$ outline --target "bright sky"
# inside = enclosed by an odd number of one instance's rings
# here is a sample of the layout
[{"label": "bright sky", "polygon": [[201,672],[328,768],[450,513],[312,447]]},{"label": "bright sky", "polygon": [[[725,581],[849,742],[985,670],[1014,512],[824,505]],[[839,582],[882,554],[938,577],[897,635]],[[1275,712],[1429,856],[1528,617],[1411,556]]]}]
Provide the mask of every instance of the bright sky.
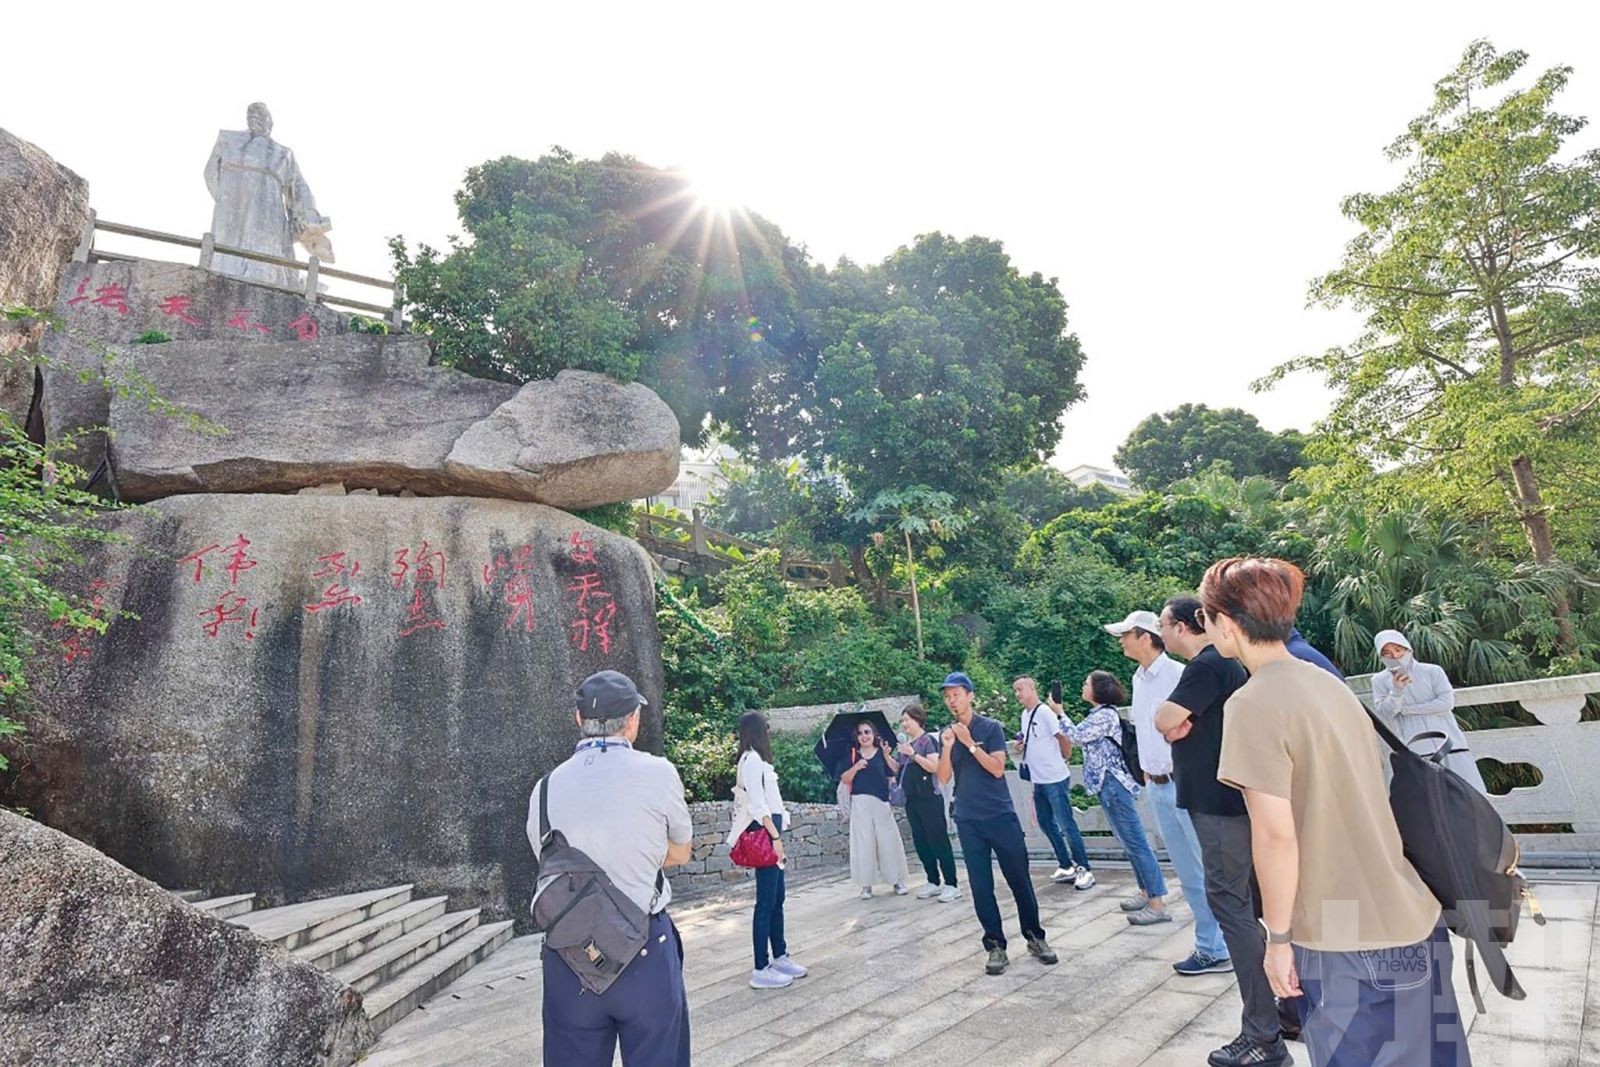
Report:
[{"label": "bright sky", "polygon": [[19,5],[5,15],[6,72],[0,124],[85,176],[101,218],[196,236],[208,228],[211,208],[200,174],[218,128],[243,129],[246,104],[265,100],[333,228],[339,267],[387,275],[387,236],[440,244],[456,227],[452,196],[468,166],[505,154],[533,157],[557,143],[587,157],[615,148],[657,165],[680,165],[771,219],[821,260],[875,261],[923,231],[1001,238],[1019,268],[1057,277],[1087,356],[1085,401],[1067,413],[1058,464],[1105,463],[1140,418],[1186,401],[1247,407],[1270,428],[1306,427],[1327,409],[1320,382],[1302,379],[1260,397],[1247,384],[1282,359],[1352,338],[1354,318],[1304,307],[1308,280],[1333,265],[1352,228],[1337,213],[1342,195],[1393,184],[1380,150],[1429,102],[1431,86],[1476,35],[1532,53],[1531,66],[1578,65],[1564,109],[1600,119],[1600,3],[1357,0],[1321,5],[1140,4],[730,3],[491,4],[460,0],[450,4],[327,4],[310,7],[207,3]]}]

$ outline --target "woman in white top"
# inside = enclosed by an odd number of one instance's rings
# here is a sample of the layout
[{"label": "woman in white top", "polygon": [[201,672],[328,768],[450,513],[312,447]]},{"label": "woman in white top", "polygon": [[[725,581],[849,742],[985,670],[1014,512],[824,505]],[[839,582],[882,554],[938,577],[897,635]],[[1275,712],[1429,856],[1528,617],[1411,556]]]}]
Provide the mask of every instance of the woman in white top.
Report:
[{"label": "woman in white top", "polygon": [[[1487,791],[1453,710],[1455,705],[1454,688],[1443,668],[1437,665],[1417,662],[1410,642],[1398,630],[1383,630],[1374,637],[1375,647],[1386,669],[1372,676],[1372,707],[1405,742],[1421,733],[1436,731],[1445,734],[1452,752],[1445,760],[1445,765],[1482,793]],[[1433,752],[1441,742],[1434,739],[1418,745],[1415,750],[1420,753]]]},{"label": "woman in white top", "polygon": [[739,722],[739,755],[736,777],[734,818],[728,844],[750,829],[763,828],[771,836],[779,865],[755,869],[757,895],[753,918],[754,965],[749,984],[756,989],[785,988],[808,973],[805,968],[788,957],[784,933],[785,876],[782,831],[788,817],[779,788],[777,772],[773,766],[768,721],[762,713],[753,711],[744,713]]}]

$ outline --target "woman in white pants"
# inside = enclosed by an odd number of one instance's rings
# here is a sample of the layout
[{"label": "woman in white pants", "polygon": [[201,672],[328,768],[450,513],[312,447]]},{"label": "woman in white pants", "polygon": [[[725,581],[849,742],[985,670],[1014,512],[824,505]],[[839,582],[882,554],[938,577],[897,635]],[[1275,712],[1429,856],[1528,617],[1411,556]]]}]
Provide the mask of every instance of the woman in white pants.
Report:
[{"label": "woman in white pants", "polygon": [[861,899],[870,899],[876,884],[892,884],[895,894],[907,893],[908,865],[903,842],[889,802],[889,781],[900,770],[886,739],[880,738],[871,721],[861,721],[856,728],[856,744],[851,762],[841,775],[841,783],[849,787],[851,794],[850,866],[853,881],[861,887]]}]

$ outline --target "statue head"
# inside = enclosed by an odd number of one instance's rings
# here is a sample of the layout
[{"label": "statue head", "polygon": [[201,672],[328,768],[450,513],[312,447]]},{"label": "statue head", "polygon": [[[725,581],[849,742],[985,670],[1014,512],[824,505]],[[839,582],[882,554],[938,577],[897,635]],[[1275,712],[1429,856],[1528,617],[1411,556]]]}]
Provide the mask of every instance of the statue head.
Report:
[{"label": "statue head", "polygon": [[265,136],[270,136],[273,126],[272,118],[266,104],[259,102],[249,104],[247,111],[247,126],[252,135]]}]

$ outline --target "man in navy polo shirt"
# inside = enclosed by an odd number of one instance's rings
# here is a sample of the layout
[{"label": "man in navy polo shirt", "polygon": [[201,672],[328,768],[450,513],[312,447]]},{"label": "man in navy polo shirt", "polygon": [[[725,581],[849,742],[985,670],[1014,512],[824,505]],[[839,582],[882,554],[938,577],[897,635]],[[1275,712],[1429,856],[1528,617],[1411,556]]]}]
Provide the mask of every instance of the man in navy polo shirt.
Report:
[{"label": "man in navy polo shirt", "polygon": [[1005,777],[1007,754],[1005,731],[998,721],[973,713],[973,681],[964,673],[949,673],[943,684],[943,698],[955,721],[943,731],[938,776],[941,783],[955,782],[954,815],[976,913],[983,928],[983,943],[988,952],[986,974],[1001,975],[1008,963],[1002,920],[994,889],[993,863],[997,861],[1013,896],[1029,952],[1045,964],[1055,964],[1059,958],[1046,942],[1030,872],[1023,830],[1012,803]]}]

